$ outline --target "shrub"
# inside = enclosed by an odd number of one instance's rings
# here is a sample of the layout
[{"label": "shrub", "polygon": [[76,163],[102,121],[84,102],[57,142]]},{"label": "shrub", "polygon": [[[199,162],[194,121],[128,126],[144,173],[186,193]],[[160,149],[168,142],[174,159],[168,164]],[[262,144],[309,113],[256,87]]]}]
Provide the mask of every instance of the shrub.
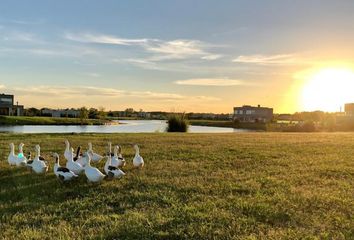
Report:
[{"label": "shrub", "polygon": [[186,116],[183,112],[183,114],[173,114],[169,116],[168,121],[167,132],[187,132],[189,124],[186,118]]},{"label": "shrub", "polygon": [[302,126],[302,131],[305,132],[312,132],[316,131],[316,127],[314,122],[312,121],[306,121]]}]

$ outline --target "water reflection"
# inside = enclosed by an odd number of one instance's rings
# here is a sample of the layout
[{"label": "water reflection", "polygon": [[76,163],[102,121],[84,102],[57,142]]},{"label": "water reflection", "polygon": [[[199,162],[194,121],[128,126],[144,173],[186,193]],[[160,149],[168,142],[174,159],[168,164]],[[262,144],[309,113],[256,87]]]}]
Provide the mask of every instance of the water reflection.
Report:
[{"label": "water reflection", "polygon": [[[58,125],[60,126],[45,125],[35,126],[31,125],[21,126],[0,126],[0,132],[27,133],[138,133],[161,132],[165,132],[166,127],[167,125],[165,121],[155,120],[120,120],[122,124],[118,125],[89,126],[73,126],[75,125],[66,126]],[[249,130],[226,128],[214,127],[198,126],[189,126],[189,132],[194,133],[217,133],[240,132],[244,132]]]}]

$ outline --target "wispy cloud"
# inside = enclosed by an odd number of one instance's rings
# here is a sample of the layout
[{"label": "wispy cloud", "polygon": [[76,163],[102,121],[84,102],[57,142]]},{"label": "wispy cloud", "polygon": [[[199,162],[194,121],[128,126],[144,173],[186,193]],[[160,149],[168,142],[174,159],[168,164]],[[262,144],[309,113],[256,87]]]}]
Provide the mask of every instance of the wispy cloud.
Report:
[{"label": "wispy cloud", "polygon": [[180,39],[176,40],[163,42],[159,42],[145,47],[147,51],[154,53],[158,53],[160,55],[156,55],[150,59],[157,61],[169,59],[181,59],[195,56],[199,56],[209,54],[204,51],[201,41],[191,40]]},{"label": "wispy cloud", "polygon": [[141,45],[146,43],[149,41],[154,41],[151,39],[131,39],[121,38],[113,36],[107,35],[86,33],[80,34],[66,33],[64,36],[66,39],[79,42],[88,43],[110,44],[115,45]]},{"label": "wispy cloud", "polygon": [[162,67],[162,65],[155,62],[149,59],[135,58],[130,58],[128,59],[115,59],[112,61],[117,62],[126,62],[131,64],[140,68],[151,70],[167,70],[166,68]]},{"label": "wispy cloud", "polygon": [[31,20],[15,19],[11,19],[9,20],[3,21],[1,22],[6,22],[15,24],[24,25],[38,25],[43,24],[46,22],[42,19],[38,20]]},{"label": "wispy cloud", "polygon": [[241,55],[231,61],[237,63],[256,64],[262,64],[266,65],[271,64],[294,64],[298,62],[298,58],[293,54],[280,54],[276,55]]},{"label": "wispy cloud", "polygon": [[11,53],[25,55],[30,55],[42,57],[76,57],[74,58],[97,55],[96,56],[100,55],[100,53],[94,49],[78,47],[62,46],[38,46],[40,47],[32,46],[28,47],[22,46],[24,47],[13,48],[15,47],[6,47],[0,48],[0,54],[3,53],[7,54]]},{"label": "wispy cloud", "polygon": [[175,82],[175,84],[182,85],[201,86],[218,86],[222,87],[229,86],[233,86],[248,85],[244,81],[233,79],[205,78],[201,78],[199,79],[194,79],[180,80]]},{"label": "wispy cloud", "polygon": [[101,76],[101,74],[94,72],[84,72],[80,74],[82,75],[93,78],[100,78]]},{"label": "wispy cloud", "polygon": [[180,59],[193,58],[199,58],[205,60],[215,60],[221,57],[221,55],[208,52],[208,47],[212,45],[207,44],[198,40],[186,39],[177,39],[169,41],[165,41],[160,39],[144,38],[131,38],[133,39],[119,37],[110,35],[87,33],[67,33],[63,35],[65,39],[78,42],[85,43],[109,44],[111,45],[134,46],[140,47],[142,49],[147,53],[153,54],[145,59],[150,62],[156,62],[166,60]]},{"label": "wispy cloud", "polygon": [[[11,88],[8,89],[24,96],[31,96],[33,97],[38,96],[45,97],[71,99],[81,99],[79,100],[87,99],[93,97],[108,98],[139,98],[147,100],[176,101],[183,101],[193,99],[197,99],[205,101],[214,101],[219,99],[213,97],[205,96],[187,96],[174,93],[170,93],[147,91],[131,91],[123,90],[112,88],[108,88],[92,86],[80,87],[82,86],[72,86],[68,87],[64,86],[46,86],[42,86],[30,87],[25,89],[17,87]],[[0,84],[5,90],[7,88]]]},{"label": "wispy cloud", "polygon": [[2,32],[0,39],[0,40],[12,42],[14,41],[17,42],[21,42],[36,43],[40,43],[44,42],[35,35],[36,34],[26,32],[18,31],[10,31],[8,32]]},{"label": "wispy cloud", "polygon": [[201,59],[208,60],[215,60],[219,59],[223,57],[223,55],[217,54],[209,54],[211,55],[206,55],[202,57],[201,58]]}]

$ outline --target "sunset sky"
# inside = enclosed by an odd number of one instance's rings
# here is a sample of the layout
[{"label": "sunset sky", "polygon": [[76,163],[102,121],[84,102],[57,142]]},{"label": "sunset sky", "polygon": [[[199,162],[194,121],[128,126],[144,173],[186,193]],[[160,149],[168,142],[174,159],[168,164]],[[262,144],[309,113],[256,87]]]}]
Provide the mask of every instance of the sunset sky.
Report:
[{"label": "sunset sky", "polygon": [[232,112],[232,107],[247,104],[268,106],[281,113],[308,110],[338,111],[345,102],[354,102],[354,0],[348,0],[266,0],[229,0],[184,0],[118,1],[114,0],[96,1],[74,1],[70,0],[50,1],[27,1],[3,0],[0,5],[0,92],[15,94],[18,101],[26,107],[104,107],[108,110],[123,110],[129,107],[147,110],[210,112]]}]

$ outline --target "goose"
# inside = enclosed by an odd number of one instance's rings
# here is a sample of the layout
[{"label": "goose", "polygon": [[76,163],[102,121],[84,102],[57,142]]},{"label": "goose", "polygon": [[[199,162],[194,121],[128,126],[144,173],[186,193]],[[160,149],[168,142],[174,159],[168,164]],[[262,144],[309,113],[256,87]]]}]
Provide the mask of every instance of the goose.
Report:
[{"label": "goose", "polygon": [[35,157],[31,163],[30,164],[31,168],[34,172],[38,174],[47,172],[48,171],[48,167],[44,161],[42,160],[40,160],[40,146],[38,145],[35,146],[36,153]]},{"label": "goose", "polygon": [[58,153],[53,153],[53,157],[55,158],[54,173],[58,178],[60,180],[64,182],[65,181],[69,181],[73,179],[79,177],[74,172],[65,167],[61,167],[59,161],[59,157]]},{"label": "goose", "polygon": [[94,183],[98,183],[102,181],[106,176],[101,171],[94,167],[92,167],[90,163],[91,161],[90,155],[87,155],[88,162],[84,168],[85,174],[88,180],[88,182]]},{"label": "goose", "polygon": [[14,143],[11,143],[9,144],[10,148],[10,152],[8,156],[8,161],[9,165],[16,165],[17,159],[17,155],[16,157],[14,150],[15,152],[15,148]]},{"label": "goose", "polygon": [[108,144],[108,150],[106,154],[108,156],[113,157],[114,155],[114,153],[112,153],[112,144],[110,141]]},{"label": "goose", "polygon": [[92,161],[97,163],[98,162],[104,157],[98,154],[93,151],[92,143],[90,142],[89,141],[88,146],[89,148],[87,152],[90,154],[91,160]]},{"label": "goose", "polygon": [[84,170],[83,166],[80,164],[74,161],[73,153],[73,149],[71,147],[71,153],[69,159],[66,164],[66,168],[67,168],[73,172],[77,175],[81,174]]},{"label": "goose", "polygon": [[112,165],[112,161],[111,163],[112,158],[108,156],[104,168],[105,172],[109,178],[119,178],[125,175],[125,174],[122,170],[117,167]]},{"label": "goose", "polygon": [[70,144],[68,140],[66,138],[65,142],[66,148],[64,152],[64,158],[68,161],[70,160],[71,154],[72,149],[70,148]]},{"label": "goose", "polygon": [[74,161],[78,163],[82,166],[84,167],[86,165],[87,161],[86,156],[83,156],[81,152],[81,146],[80,146],[77,148],[76,155],[73,159]]},{"label": "goose", "polygon": [[111,160],[111,164],[109,165],[116,167],[123,167],[125,165],[125,161],[120,152],[120,146],[118,145],[117,144],[114,148],[114,153],[112,157],[112,154],[108,154],[108,158],[112,159]]},{"label": "goose", "polygon": [[20,143],[19,146],[19,151],[16,162],[16,166],[26,166],[27,164],[27,159],[24,155],[23,152],[23,148],[24,144],[22,143]]},{"label": "goose", "polygon": [[118,156],[117,154],[118,158],[118,167],[124,167],[126,163],[126,162],[122,155],[122,150],[121,146],[118,145],[117,148],[118,146]]},{"label": "goose", "polygon": [[134,167],[138,168],[142,168],[144,165],[144,161],[142,157],[141,158],[139,151],[140,153],[138,145],[136,143],[134,146],[135,152],[136,150],[135,156],[133,160],[133,163]]}]

